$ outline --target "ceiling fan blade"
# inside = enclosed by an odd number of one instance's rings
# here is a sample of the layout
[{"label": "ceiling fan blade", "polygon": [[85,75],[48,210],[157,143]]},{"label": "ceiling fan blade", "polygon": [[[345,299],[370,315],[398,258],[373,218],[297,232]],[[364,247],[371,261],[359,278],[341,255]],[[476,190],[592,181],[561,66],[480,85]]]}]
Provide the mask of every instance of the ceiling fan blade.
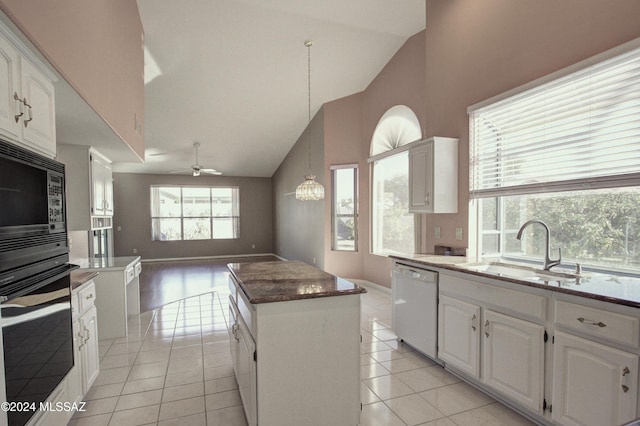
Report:
[{"label": "ceiling fan blade", "polygon": [[199,170],[202,173],[214,175],[221,175],[222,173],[214,169],[204,168]]}]

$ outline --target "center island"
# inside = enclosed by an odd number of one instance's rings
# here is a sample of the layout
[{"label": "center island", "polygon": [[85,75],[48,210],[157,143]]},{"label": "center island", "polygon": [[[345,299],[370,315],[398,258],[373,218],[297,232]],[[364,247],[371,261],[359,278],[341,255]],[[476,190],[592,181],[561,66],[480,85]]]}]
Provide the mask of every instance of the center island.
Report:
[{"label": "center island", "polygon": [[360,294],[367,292],[364,288],[299,261],[270,261],[265,262],[231,263],[227,265],[230,272],[229,330],[233,365],[240,394],[249,426],[324,425],[349,426],[359,424],[361,407],[360,392]]}]

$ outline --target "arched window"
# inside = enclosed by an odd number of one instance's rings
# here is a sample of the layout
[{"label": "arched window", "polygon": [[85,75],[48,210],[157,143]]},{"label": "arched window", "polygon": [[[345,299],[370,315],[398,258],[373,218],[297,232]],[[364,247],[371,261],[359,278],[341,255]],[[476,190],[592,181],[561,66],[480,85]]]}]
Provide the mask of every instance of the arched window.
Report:
[{"label": "arched window", "polygon": [[414,215],[408,212],[408,197],[409,193],[408,172],[408,149],[404,146],[423,137],[418,119],[411,109],[403,105],[398,105],[389,109],[380,119],[375,129],[370,146],[370,156],[369,161],[372,165],[372,192],[371,203],[372,218],[371,241],[372,245],[371,250],[375,254],[410,253],[415,253],[415,220]]}]

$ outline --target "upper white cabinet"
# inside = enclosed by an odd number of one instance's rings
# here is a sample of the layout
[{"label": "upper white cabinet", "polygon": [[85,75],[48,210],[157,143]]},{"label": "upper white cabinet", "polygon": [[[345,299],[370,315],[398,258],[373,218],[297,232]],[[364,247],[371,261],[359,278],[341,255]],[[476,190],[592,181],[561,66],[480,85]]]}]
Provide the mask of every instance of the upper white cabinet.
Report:
[{"label": "upper white cabinet", "polygon": [[409,213],[456,213],[458,208],[458,139],[439,137],[433,137],[421,143],[419,143],[409,149]]},{"label": "upper white cabinet", "polygon": [[41,64],[35,65],[35,59],[17,39],[4,26],[0,24],[0,134],[6,138],[39,153],[52,158],[56,156],[55,103],[53,81],[55,77]]},{"label": "upper white cabinet", "polygon": [[93,148],[87,146],[67,145],[58,146],[58,160],[66,165],[67,201],[69,207],[67,211],[67,221],[68,229],[73,231],[112,228],[113,204],[113,181],[111,161]]}]

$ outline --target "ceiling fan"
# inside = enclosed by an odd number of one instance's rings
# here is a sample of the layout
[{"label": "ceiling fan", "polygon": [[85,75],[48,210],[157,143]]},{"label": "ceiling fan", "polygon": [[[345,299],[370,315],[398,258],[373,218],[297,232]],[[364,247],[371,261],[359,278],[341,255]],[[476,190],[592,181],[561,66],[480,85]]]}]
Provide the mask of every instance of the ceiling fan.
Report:
[{"label": "ceiling fan", "polygon": [[191,165],[191,167],[170,172],[171,174],[192,173],[192,176],[196,177],[202,174],[217,175],[221,175],[222,173],[214,169],[210,168],[205,168],[199,164],[198,159],[198,150],[200,146],[200,142],[194,142],[193,146],[195,150],[195,163]]}]

